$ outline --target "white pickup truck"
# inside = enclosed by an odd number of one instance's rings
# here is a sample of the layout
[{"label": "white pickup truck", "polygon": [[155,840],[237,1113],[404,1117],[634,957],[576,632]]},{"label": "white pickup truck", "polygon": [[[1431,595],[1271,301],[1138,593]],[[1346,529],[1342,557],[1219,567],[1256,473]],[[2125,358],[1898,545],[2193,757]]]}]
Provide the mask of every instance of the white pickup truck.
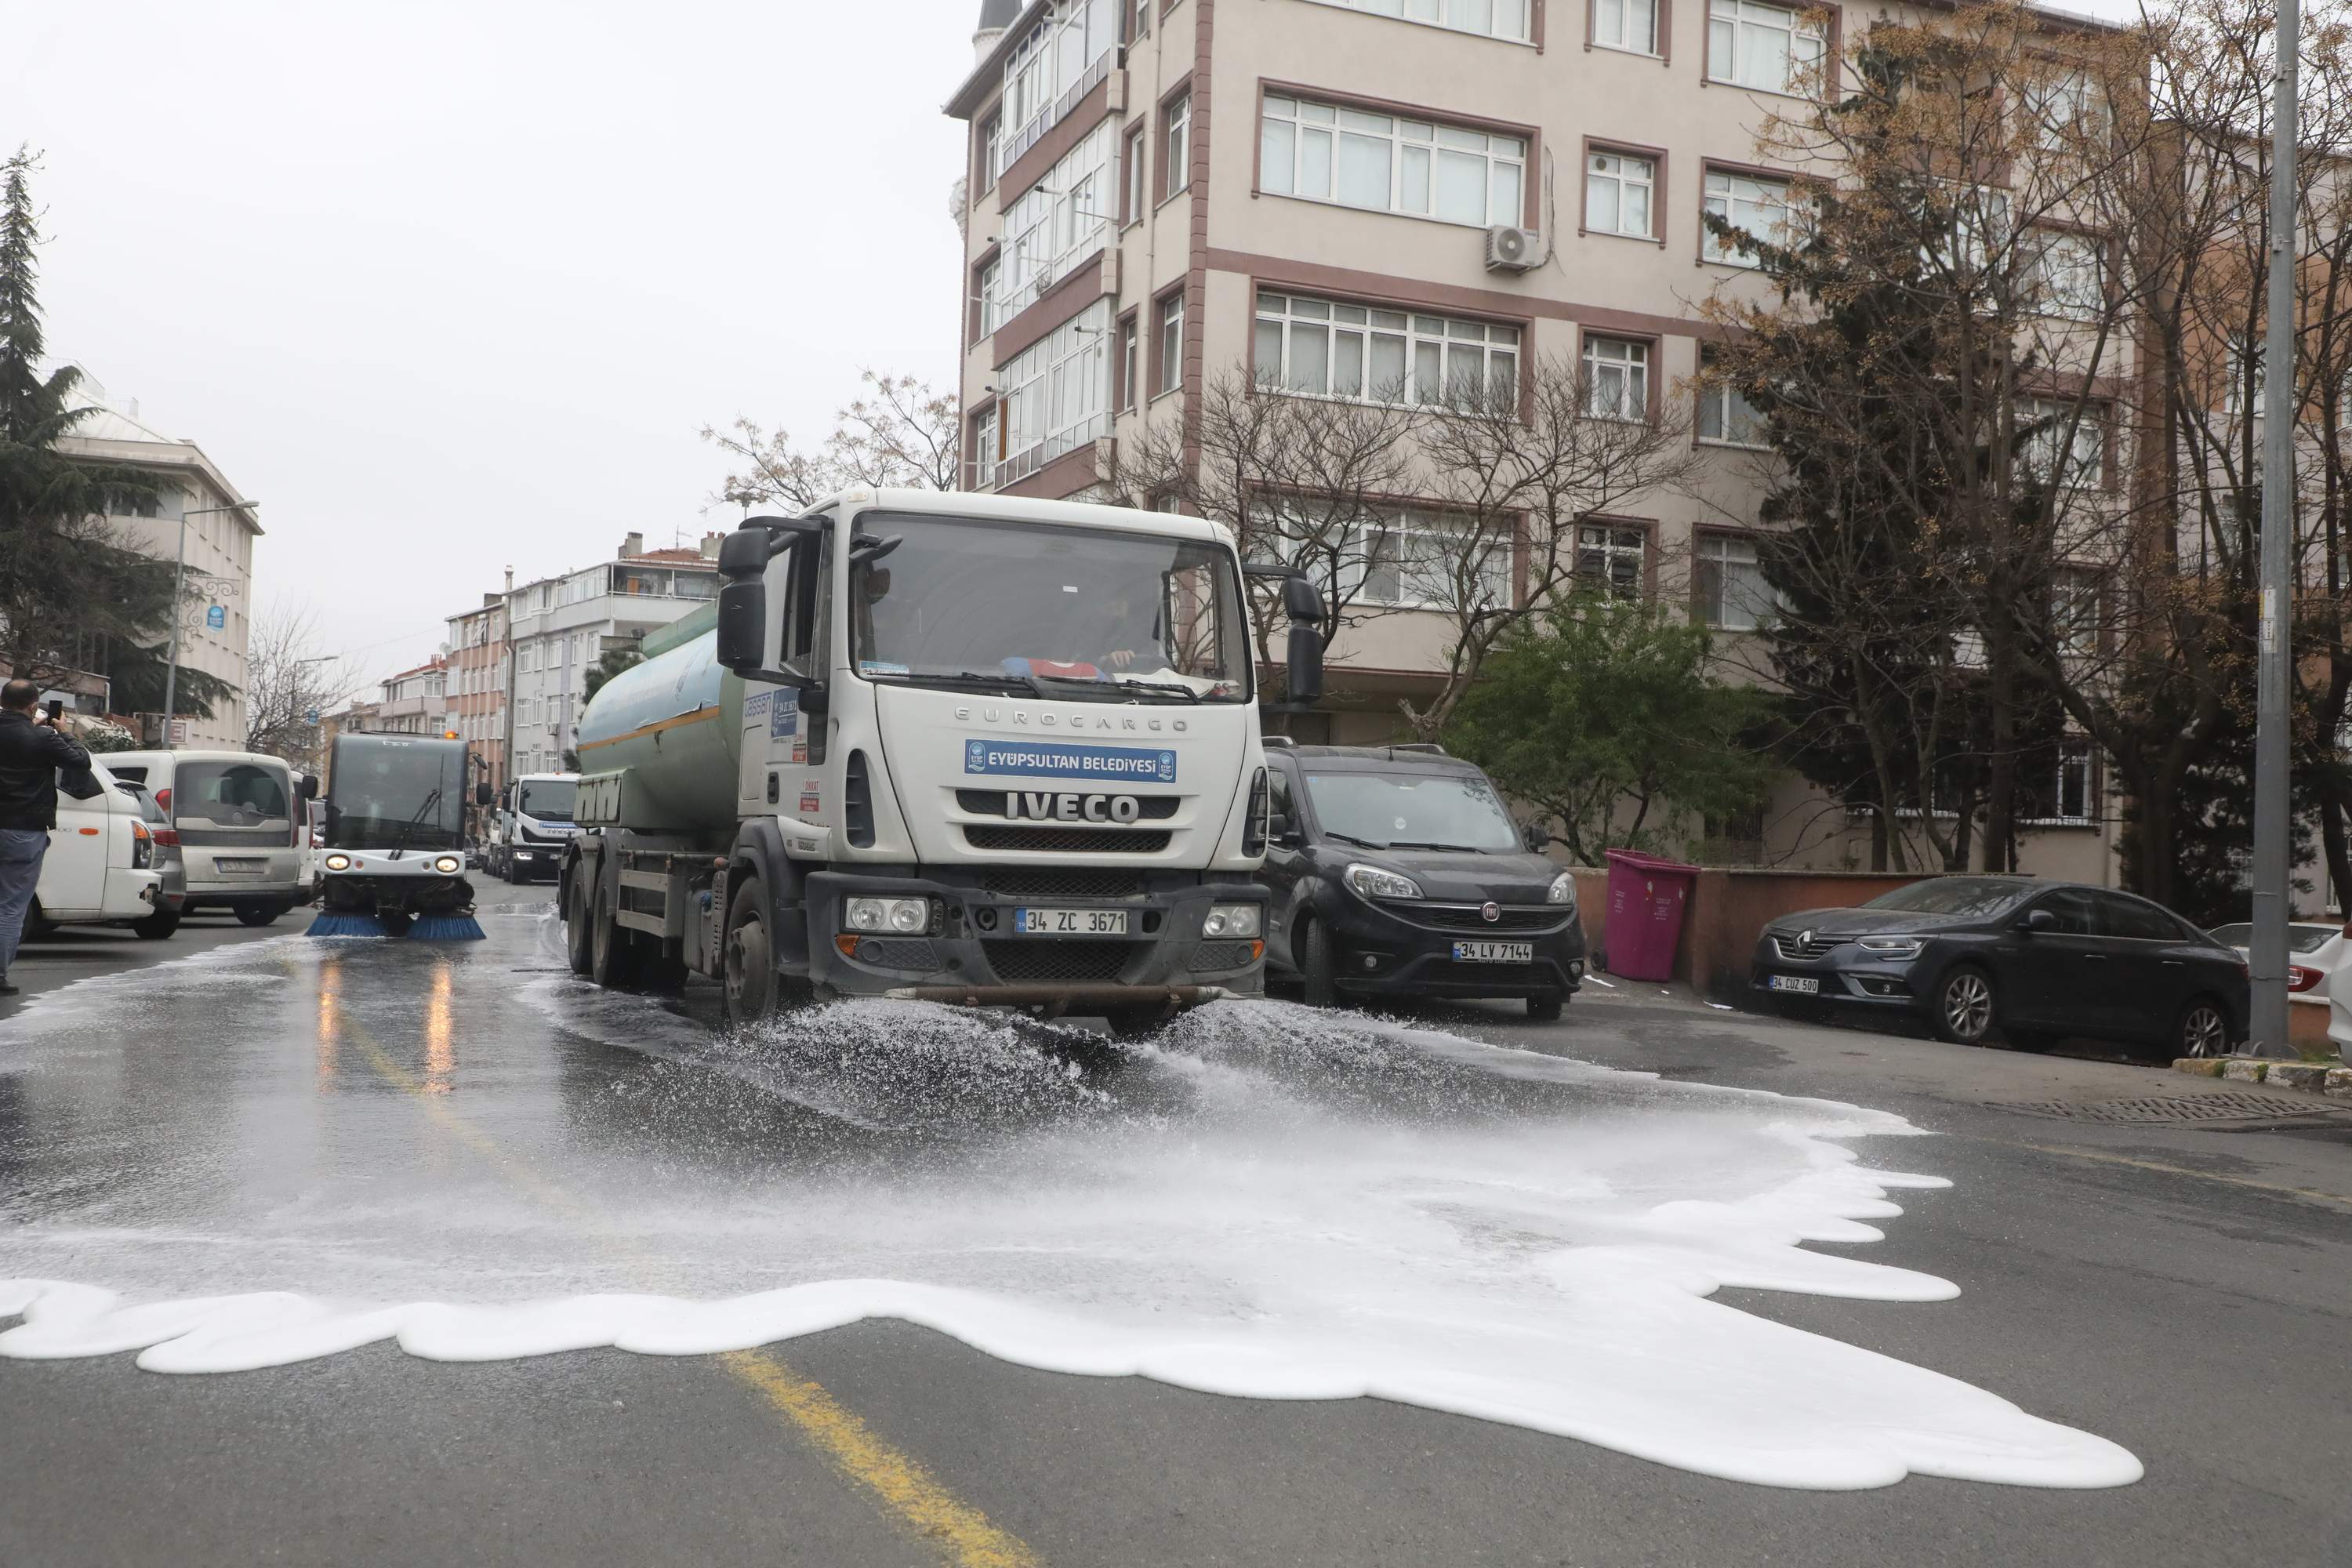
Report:
[{"label": "white pickup truck", "polygon": [[58,817],[27,920],[27,936],[37,938],[67,924],[125,927],[150,940],[168,939],[179,925],[187,893],[177,857],[169,853],[168,827],[148,822],[136,797],[113,780],[100,760],[92,772],[103,787],[99,795],[80,801],[60,795]]}]

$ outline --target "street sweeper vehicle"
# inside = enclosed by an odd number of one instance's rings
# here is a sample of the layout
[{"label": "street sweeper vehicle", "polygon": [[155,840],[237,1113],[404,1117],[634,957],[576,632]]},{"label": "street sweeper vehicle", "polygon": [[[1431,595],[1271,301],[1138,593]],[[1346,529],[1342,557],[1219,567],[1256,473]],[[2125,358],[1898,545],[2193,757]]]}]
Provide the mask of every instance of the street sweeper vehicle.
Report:
[{"label": "street sweeper vehicle", "polygon": [[400,734],[345,733],[332,742],[328,769],[325,839],[320,858],[320,911],[310,932],[315,936],[411,936],[422,940],[479,940],[484,933],[473,915],[475,893],[466,877],[465,823],[467,801],[489,805],[488,785],[476,782],[473,759],[460,740]]},{"label": "street sweeper vehicle", "polygon": [[801,997],[878,996],[1107,1017],[1115,1027],[1145,1027],[1198,1002],[1262,992],[1265,892],[1253,879],[1266,849],[1268,792],[1246,575],[1279,577],[1289,619],[1288,699],[1311,701],[1321,682],[1320,597],[1286,569],[1244,568],[1228,532],[1203,520],[1118,508],[961,493],[858,490],[830,499],[802,517],[751,519],[722,545],[719,602],[646,644],[646,661],[605,683],[580,721],[578,821],[560,881],[572,967],[609,987],[677,988],[691,972],[722,982],[730,1019],[748,1023]]}]

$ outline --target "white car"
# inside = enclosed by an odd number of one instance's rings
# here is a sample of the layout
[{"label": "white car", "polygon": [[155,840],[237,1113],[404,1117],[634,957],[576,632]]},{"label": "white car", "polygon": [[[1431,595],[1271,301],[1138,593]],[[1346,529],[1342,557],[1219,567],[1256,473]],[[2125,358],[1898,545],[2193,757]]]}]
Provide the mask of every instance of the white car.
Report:
[{"label": "white car", "polygon": [[27,916],[26,935],[35,940],[59,926],[99,925],[126,927],[152,941],[169,937],[180,923],[185,883],[174,885],[170,858],[143,814],[139,800],[111,779],[101,762],[92,767],[102,792],[84,801],[59,795],[58,819]]},{"label": "white car", "polygon": [[277,758],[238,752],[178,751],[109,753],[105,764],[120,777],[141,783],[172,819],[182,843],[187,882],[187,910],[226,907],[247,926],[268,926],[292,908],[313,900],[315,873],[306,874],[304,860],[310,838],[303,795],[288,763]]},{"label": "white car", "polygon": [[[2333,982],[2338,969],[2352,962],[2352,946],[2346,938],[2352,927],[2295,921],[2288,926],[2290,1043],[2316,1043],[2323,1034],[2342,1050],[2352,1041],[2352,979],[2338,987]],[[2252,927],[2248,921],[2216,927],[2208,934],[2243,952],[2249,951]],[[2305,1010],[2324,1008],[2326,1022],[2323,1029],[2319,1014]]]}]

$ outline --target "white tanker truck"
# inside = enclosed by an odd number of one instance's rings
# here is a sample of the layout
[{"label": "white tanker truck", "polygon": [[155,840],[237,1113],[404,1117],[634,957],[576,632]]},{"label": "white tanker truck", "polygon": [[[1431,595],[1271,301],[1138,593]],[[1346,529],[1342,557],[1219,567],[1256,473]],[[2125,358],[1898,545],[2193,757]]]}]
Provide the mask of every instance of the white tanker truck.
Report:
[{"label": "white tanker truck", "polygon": [[1195,1003],[1262,992],[1265,892],[1253,879],[1265,850],[1268,797],[1245,572],[1285,576],[1291,702],[1313,701],[1321,686],[1320,597],[1302,576],[1244,566],[1226,531],[1203,520],[1108,507],[957,493],[849,491],[795,519],[754,518],[724,542],[719,604],[646,645],[647,661],[606,683],[580,721],[579,836],[567,849],[560,886],[572,967],[609,987],[677,988],[692,972],[723,982],[730,1020],[749,1023],[803,996],[887,996],[1105,1016],[1118,1028],[1143,1027]]}]

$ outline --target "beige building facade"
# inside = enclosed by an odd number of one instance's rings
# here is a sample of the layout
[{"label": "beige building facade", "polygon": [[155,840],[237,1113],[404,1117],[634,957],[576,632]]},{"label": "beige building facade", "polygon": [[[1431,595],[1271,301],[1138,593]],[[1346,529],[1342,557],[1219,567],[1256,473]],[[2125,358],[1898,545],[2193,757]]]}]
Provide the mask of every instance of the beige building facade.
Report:
[{"label": "beige building facade", "polygon": [[[1778,224],[1789,194],[1784,172],[1759,165],[1759,130],[1819,59],[1836,57],[1851,7],[1717,0],[989,0],[975,40],[977,65],[947,108],[968,124],[961,374],[969,488],[1055,498],[1099,488],[1149,424],[1194,413],[1218,376],[1271,381],[1305,396],[1361,397],[1381,387],[1435,398],[1460,374],[1525,379],[1539,363],[1578,367],[1636,413],[1675,408],[1696,450],[1696,480],[1631,500],[1577,538],[1578,568],[1623,589],[1680,600],[1724,630],[1733,661],[1766,596],[1753,542],[1764,474],[1739,406],[1695,406],[1708,298],[1754,286],[1749,269],[1706,235],[1703,209],[1748,227]],[[1393,737],[1397,699],[1428,689],[1449,641],[1442,616],[1415,613],[1397,585],[1386,611],[1334,645],[1330,684],[1345,696],[1319,737],[1347,742]],[[1825,869],[1868,864],[1868,826],[1792,779],[1758,823],[1717,825],[1710,847],[1727,857]],[[2044,873],[2112,884],[2114,816],[2087,748],[2047,790],[2060,818],[2028,830],[2026,864]],[[1407,497],[1398,499],[1398,528],[1426,527]]]}]

